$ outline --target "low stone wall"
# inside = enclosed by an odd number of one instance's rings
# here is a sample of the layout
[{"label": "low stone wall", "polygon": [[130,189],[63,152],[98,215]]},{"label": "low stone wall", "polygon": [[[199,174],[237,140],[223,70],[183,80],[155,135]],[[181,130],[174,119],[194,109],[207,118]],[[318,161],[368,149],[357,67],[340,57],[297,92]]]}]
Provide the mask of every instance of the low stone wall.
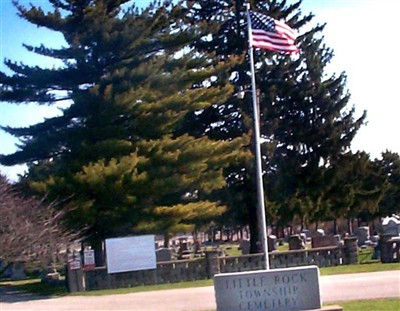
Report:
[{"label": "low stone wall", "polygon": [[200,259],[163,262],[157,263],[157,269],[108,274],[106,267],[99,267],[92,270],[84,271],[84,282],[86,290],[108,289],[117,288],[124,288],[145,285],[172,283],[199,280],[208,278],[207,269],[208,271],[206,258],[201,258]]},{"label": "low stone wall", "polygon": [[[323,248],[304,250],[299,250],[283,252],[273,252],[269,254],[270,268],[274,269],[277,268],[283,268],[313,265],[320,267],[335,266],[343,264],[343,249],[340,247],[325,247]],[[220,272],[223,273],[249,271],[263,269],[264,267],[264,254],[249,254],[251,255],[246,255],[231,257],[223,257],[219,258],[220,264]]]},{"label": "low stone wall", "polygon": [[[86,271],[76,270],[68,274],[70,291],[91,290],[130,287],[143,285],[162,284],[207,279],[211,278],[218,273],[249,271],[264,269],[264,254],[254,254],[238,256],[218,257],[218,251],[207,251],[205,257],[191,260],[186,260],[163,262],[157,263],[157,268],[152,270],[146,270],[109,274],[108,275],[106,267],[101,267]],[[271,269],[301,266],[314,265],[320,267],[334,266],[355,263],[358,259],[357,240],[354,238],[345,239],[344,246],[327,247],[283,252],[273,252],[269,254],[270,264]]]},{"label": "low stone wall", "polygon": [[286,252],[272,253],[270,256],[270,262],[271,268],[283,268],[300,266],[313,265],[317,265],[318,267],[322,267],[335,266],[343,264],[343,260],[344,254],[342,247],[324,247],[320,248],[290,251]]}]

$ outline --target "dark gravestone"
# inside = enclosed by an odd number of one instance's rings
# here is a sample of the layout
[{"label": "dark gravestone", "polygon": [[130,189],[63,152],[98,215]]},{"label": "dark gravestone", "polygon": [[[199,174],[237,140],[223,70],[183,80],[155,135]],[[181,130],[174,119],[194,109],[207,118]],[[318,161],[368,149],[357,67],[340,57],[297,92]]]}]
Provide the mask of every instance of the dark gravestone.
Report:
[{"label": "dark gravestone", "polygon": [[277,247],[276,248],[277,241],[277,237],[274,235],[269,235],[268,238],[268,250],[271,251],[276,251]]},{"label": "dark gravestone", "polygon": [[156,261],[158,262],[171,261],[172,259],[172,251],[170,249],[166,248],[162,248],[157,250],[156,251]]},{"label": "dark gravestone", "polygon": [[370,238],[370,234],[369,227],[365,226],[361,226],[363,227],[358,227],[356,230],[356,234],[358,242],[358,246],[361,246],[367,244],[367,240],[369,243]]},{"label": "dark gravestone", "polygon": [[301,239],[300,235],[291,235],[288,242],[289,246],[289,250],[298,250],[305,249],[305,245],[303,240]]},{"label": "dark gravestone", "polygon": [[329,235],[325,235],[327,236],[313,236],[311,240],[312,248],[318,248],[323,247],[338,246],[339,242],[338,243],[337,237]]},{"label": "dark gravestone", "polygon": [[239,247],[240,247],[242,254],[242,255],[246,255],[250,253],[250,241],[246,240],[241,240]]},{"label": "dark gravestone", "polygon": [[190,259],[192,254],[191,250],[189,248],[189,242],[186,240],[180,240],[180,246],[178,250],[178,259]]}]

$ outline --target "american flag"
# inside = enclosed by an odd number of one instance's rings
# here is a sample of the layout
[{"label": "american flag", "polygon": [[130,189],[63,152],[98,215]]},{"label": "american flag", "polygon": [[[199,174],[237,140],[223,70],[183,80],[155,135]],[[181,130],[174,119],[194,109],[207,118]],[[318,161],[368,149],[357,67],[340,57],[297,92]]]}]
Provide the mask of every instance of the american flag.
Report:
[{"label": "american flag", "polygon": [[296,32],[286,24],[280,21],[274,19],[270,17],[257,12],[249,11],[251,24],[250,25],[251,32],[250,39],[250,45],[254,47],[266,49],[280,52],[295,53],[300,50],[295,46]]}]

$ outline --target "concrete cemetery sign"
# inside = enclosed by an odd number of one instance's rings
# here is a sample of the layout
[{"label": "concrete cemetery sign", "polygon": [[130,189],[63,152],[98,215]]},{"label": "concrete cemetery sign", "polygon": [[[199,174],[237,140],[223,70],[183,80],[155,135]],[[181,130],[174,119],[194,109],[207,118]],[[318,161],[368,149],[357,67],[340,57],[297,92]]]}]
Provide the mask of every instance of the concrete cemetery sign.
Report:
[{"label": "concrete cemetery sign", "polygon": [[319,284],[319,272],[318,267],[313,266],[302,267],[256,271],[235,273],[217,274],[214,278],[214,283],[217,307],[217,311],[245,311],[254,310],[295,311],[321,308],[321,304]]},{"label": "concrete cemetery sign", "polygon": [[113,273],[142,270],[153,269],[156,269],[155,235],[145,235],[143,236],[139,236],[119,238],[106,239],[106,253],[107,269],[108,273]]}]

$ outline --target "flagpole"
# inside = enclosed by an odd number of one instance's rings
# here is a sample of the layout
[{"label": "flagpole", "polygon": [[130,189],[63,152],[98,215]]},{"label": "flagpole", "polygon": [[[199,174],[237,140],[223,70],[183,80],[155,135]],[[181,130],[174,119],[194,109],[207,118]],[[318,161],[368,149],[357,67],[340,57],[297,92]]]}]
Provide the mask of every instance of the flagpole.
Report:
[{"label": "flagpole", "polygon": [[263,251],[265,255],[265,269],[268,270],[270,269],[269,261],[269,257],[267,235],[266,213],[265,211],[264,192],[262,170],[262,163],[260,141],[260,118],[258,102],[257,98],[256,85],[255,75],[254,68],[254,64],[253,47],[251,43],[251,38],[252,34],[250,24],[251,26],[251,21],[249,11],[250,7],[250,3],[246,3],[247,13],[248,34],[249,38],[249,48],[251,71],[252,93],[254,128],[255,151],[256,161],[256,170],[257,192],[257,199],[259,212],[258,214],[260,218],[259,222],[261,226],[261,235]]}]

